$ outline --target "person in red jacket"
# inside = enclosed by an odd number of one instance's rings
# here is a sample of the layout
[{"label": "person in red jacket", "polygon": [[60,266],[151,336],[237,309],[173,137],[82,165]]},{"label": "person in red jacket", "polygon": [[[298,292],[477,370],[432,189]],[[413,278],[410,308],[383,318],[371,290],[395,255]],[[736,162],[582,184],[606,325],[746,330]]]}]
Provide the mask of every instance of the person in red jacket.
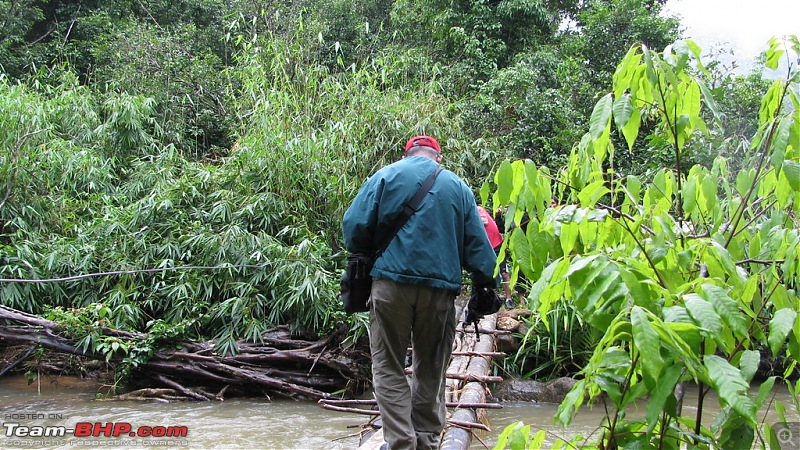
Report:
[{"label": "person in red jacket", "polygon": [[[489,212],[485,208],[478,206],[478,212],[485,229],[491,245],[497,257],[499,254],[500,248],[503,242],[503,237],[495,221]],[[500,265],[500,273],[503,281],[502,282],[506,298],[505,305],[507,309],[513,308],[513,301],[509,283],[509,278],[508,267],[505,261],[502,261]]]}]

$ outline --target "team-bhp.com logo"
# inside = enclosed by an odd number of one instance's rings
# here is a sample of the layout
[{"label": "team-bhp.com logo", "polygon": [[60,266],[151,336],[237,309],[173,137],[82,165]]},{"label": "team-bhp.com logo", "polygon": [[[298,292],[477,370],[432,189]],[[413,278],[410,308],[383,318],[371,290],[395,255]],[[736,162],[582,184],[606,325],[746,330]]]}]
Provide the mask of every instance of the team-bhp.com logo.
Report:
[{"label": "team-bhp.com logo", "polygon": [[134,428],[130,423],[124,422],[97,423],[83,422],[78,422],[73,429],[62,426],[24,426],[17,423],[3,423],[3,424],[6,437],[64,437],[70,435],[76,437],[158,437],[180,438],[188,436],[188,428],[184,426],[142,426]]}]

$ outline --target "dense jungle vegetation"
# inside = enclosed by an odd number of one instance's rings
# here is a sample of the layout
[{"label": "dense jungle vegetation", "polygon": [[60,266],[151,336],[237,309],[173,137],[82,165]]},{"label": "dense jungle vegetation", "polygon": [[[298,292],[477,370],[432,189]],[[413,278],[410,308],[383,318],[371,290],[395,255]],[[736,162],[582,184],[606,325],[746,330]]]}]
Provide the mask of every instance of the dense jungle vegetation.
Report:
[{"label": "dense jungle vegetation", "polygon": [[[261,2],[202,0],[0,1],[5,14],[0,32],[0,289],[3,305],[68,323],[82,346],[113,355],[129,352],[128,343],[98,333],[98,325],[147,332],[167,340],[214,339],[219,353],[236,353],[236,339],[258,340],[263,330],[289,323],[298,334],[323,335],[345,323],[353,343],[365,332],[363,315],[344,317],[337,299],[338,277],[344,258],[340,246],[340,217],[361,184],[376,169],[397,159],[407,136],[423,132],[439,137],[445,149],[445,167],[464,177],[487,208],[508,208],[505,253],[512,259],[512,281],[526,284],[531,317],[520,349],[499,370],[528,377],[577,376],[580,381],[564,403],[558,419],[567,424],[579,405],[604,397],[609,413],[598,442],[577,442],[582,446],[656,448],[746,448],[775,441],[775,429],[760,423],[756,412],[782,380],[793,390],[800,339],[797,289],[800,187],[800,75],[792,68],[779,80],[733,73],[682,36],[678,20],[661,16],[662,0],[562,0]],[[724,408],[711,424],[682,413],[676,387],[688,380],[719,395]],[[774,67],[782,56],[798,57],[797,36],[765,43],[764,67]],[[507,430],[512,448],[536,448],[539,437],[520,427]],[[650,399],[644,419],[628,418],[624,412],[645,395]],[[780,366],[765,373],[759,367],[765,355]],[[762,389],[754,396],[747,389],[758,375]],[[511,226],[526,214],[532,219],[526,228]]]}]

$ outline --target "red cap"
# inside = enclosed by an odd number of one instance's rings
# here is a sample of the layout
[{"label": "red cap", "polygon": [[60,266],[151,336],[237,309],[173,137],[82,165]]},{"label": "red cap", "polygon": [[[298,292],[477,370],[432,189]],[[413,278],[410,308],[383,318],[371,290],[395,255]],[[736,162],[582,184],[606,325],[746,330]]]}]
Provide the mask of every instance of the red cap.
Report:
[{"label": "red cap", "polygon": [[441,149],[439,144],[436,139],[432,137],[424,135],[420,135],[412,138],[406,143],[405,150],[406,152],[413,147],[424,146],[432,148],[441,153]]}]

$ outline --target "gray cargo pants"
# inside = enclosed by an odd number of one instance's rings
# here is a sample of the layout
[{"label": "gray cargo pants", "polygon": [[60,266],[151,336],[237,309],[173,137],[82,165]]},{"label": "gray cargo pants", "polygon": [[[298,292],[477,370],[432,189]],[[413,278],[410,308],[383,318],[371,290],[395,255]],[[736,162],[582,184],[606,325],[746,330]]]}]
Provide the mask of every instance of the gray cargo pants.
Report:
[{"label": "gray cargo pants", "polygon": [[[432,287],[401,284],[386,280],[374,280],[371,293],[370,336],[374,387],[383,425],[384,438],[392,450],[418,450],[437,449],[446,418],[445,390],[446,382],[445,376],[452,350],[456,324],[454,301],[457,292]],[[404,373],[405,359],[410,339],[412,348],[413,373],[410,382]]]}]

